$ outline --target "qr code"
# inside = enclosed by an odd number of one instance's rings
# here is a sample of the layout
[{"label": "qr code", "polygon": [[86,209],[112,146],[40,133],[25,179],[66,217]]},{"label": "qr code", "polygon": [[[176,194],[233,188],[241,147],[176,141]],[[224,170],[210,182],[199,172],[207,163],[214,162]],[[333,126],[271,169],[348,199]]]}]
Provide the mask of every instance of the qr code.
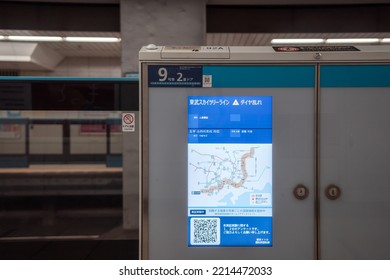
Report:
[{"label": "qr code", "polygon": [[220,218],[191,218],[191,239],[190,241],[191,245],[220,245]]},{"label": "qr code", "polygon": [[212,75],[203,75],[202,84],[203,87],[212,87]]}]

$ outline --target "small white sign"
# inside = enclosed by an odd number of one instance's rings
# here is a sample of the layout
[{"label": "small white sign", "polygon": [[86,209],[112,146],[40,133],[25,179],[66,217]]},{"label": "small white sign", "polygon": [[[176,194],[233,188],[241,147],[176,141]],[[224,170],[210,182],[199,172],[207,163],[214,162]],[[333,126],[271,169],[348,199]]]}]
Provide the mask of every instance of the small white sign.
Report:
[{"label": "small white sign", "polygon": [[202,87],[212,87],[212,75],[203,75],[202,80]]},{"label": "small white sign", "polygon": [[212,52],[227,53],[229,52],[229,48],[226,46],[203,46],[202,45],[201,50],[207,52]]},{"label": "small white sign", "polygon": [[134,132],[135,130],[135,114],[133,113],[122,113],[122,132]]}]

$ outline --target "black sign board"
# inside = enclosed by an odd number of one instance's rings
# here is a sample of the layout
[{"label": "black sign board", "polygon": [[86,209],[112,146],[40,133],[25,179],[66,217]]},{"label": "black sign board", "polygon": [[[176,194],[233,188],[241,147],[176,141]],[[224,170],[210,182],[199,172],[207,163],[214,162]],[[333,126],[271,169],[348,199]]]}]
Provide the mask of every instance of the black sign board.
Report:
[{"label": "black sign board", "polygon": [[356,51],[360,51],[360,50],[353,46],[279,46],[277,47],[273,47],[273,49],[277,52],[337,52]]},{"label": "black sign board", "polygon": [[171,65],[151,65],[148,69],[148,80],[149,87],[202,87],[202,66]]}]

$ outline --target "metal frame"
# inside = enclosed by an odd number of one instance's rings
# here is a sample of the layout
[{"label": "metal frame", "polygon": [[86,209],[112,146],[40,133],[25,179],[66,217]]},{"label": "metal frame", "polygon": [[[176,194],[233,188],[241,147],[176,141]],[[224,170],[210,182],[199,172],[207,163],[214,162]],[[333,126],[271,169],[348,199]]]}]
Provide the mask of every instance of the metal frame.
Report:
[{"label": "metal frame", "polygon": [[[359,46],[360,52],[328,52],[323,54],[315,52],[277,53],[270,47],[229,47],[229,58],[220,58],[210,59],[210,54],[203,58],[200,53],[188,54],[179,53],[177,60],[173,57],[166,59],[161,58],[164,47],[161,46],[151,50],[145,47],[140,50],[140,72],[141,76],[140,91],[140,101],[141,115],[140,126],[141,130],[140,137],[140,159],[141,163],[140,174],[140,234],[139,232],[140,248],[139,253],[140,259],[148,259],[148,224],[149,218],[148,207],[149,203],[148,198],[149,189],[148,174],[149,156],[147,147],[149,142],[148,135],[148,90],[143,90],[148,88],[147,73],[147,66],[150,64],[159,64],[174,65],[184,63],[188,65],[265,65],[315,65],[315,81],[314,113],[315,115],[314,128],[314,164],[314,211],[315,226],[314,231],[315,236],[314,255],[316,259],[321,259],[321,254],[320,237],[321,229],[320,202],[321,198],[320,189],[320,136],[321,132],[320,121],[321,90],[320,89],[320,66],[325,65],[362,65],[366,64],[375,65],[390,63],[390,46]],[[213,63],[209,62],[214,59]],[[256,60],[252,59],[256,56]]]}]

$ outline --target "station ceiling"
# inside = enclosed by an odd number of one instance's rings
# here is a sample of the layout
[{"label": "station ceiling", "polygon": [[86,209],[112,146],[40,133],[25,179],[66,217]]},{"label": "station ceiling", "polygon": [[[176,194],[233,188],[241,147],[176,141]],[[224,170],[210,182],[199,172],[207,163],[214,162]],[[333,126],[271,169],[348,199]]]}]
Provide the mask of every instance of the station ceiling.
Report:
[{"label": "station ceiling", "polygon": [[[248,46],[269,45],[272,38],[384,38],[390,38],[390,0],[369,1],[365,0],[317,0],[313,1],[303,0],[239,0],[209,0],[207,7],[206,40],[205,45],[225,45]],[[26,0],[22,1],[0,1],[0,35],[72,36],[120,37],[120,0],[85,0],[81,1],[69,0],[43,0],[37,1]],[[40,42],[39,44],[56,52],[65,57],[121,57],[121,43],[81,43],[59,42]]]}]

